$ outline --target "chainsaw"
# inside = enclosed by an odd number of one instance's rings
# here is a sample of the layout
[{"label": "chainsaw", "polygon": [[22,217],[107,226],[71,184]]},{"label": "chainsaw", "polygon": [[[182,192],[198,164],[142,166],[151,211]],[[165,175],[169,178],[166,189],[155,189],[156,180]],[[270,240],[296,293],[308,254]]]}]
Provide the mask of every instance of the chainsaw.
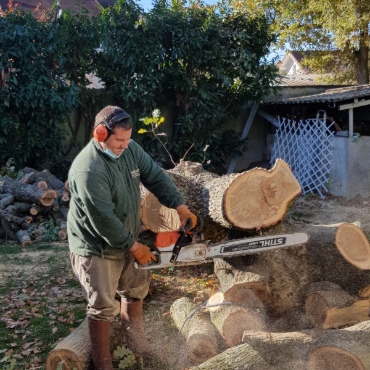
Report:
[{"label": "chainsaw", "polygon": [[192,225],[190,218],[178,231],[158,233],[156,237],[155,246],[150,249],[157,260],[145,265],[141,265],[135,262],[136,269],[159,269],[177,266],[178,267],[192,265],[196,265],[211,262],[215,258],[226,258],[251,254],[305,244],[308,242],[308,235],[304,233],[283,234],[230,240],[214,244],[203,240],[204,238],[201,233],[202,225],[202,221],[198,217],[198,228],[193,232],[189,231]]}]

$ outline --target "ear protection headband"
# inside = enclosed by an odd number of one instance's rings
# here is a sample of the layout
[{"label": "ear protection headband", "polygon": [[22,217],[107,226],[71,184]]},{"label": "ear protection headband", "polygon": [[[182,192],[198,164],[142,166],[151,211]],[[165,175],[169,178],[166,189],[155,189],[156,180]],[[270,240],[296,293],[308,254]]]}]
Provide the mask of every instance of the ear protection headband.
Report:
[{"label": "ear protection headband", "polygon": [[94,138],[99,142],[103,142],[109,138],[109,137],[112,133],[112,128],[111,128],[113,124],[130,117],[131,116],[126,113],[120,113],[112,118],[109,122],[105,121],[101,121],[95,128],[93,134]]}]

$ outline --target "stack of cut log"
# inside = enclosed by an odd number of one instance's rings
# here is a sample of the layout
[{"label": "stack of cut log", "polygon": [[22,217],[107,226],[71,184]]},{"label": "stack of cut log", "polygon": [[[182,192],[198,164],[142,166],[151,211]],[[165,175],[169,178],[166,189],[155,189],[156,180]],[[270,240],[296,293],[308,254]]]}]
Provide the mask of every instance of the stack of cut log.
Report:
[{"label": "stack of cut log", "polygon": [[22,170],[24,176],[17,181],[7,176],[0,176],[0,236],[6,239],[17,240],[23,247],[32,244],[32,240],[43,240],[47,241],[67,239],[67,224],[66,224],[70,195],[67,180],[65,184],[47,170],[39,171],[27,167]]}]

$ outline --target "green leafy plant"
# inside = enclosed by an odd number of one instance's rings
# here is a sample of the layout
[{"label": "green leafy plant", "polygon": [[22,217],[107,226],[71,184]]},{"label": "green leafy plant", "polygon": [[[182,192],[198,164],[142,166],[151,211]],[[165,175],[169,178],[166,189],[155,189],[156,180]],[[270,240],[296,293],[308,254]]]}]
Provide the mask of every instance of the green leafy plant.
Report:
[{"label": "green leafy plant", "polygon": [[[155,109],[152,114],[152,117],[145,117],[139,120],[145,125],[150,127],[139,129],[138,134],[142,134],[146,133],[150,135],[147,140],[143,139],[144,148],[157,162],[162,163],[166,162],[166,156],[162,154],[161,147],[167,154],[173,165],[176,165],[171,155],[166,146],[167,144],[167,134],[163,132],[160,132],[159,125],[165,121],[164,117],[161,117],[161,113],[159,109]],[[161,148],[156,145],[158,143]],[[160,139],[164,138],[165,140]]]},{"label": "green leafy plant", "polygon": [[118,346],[116,350],[113,353],[114,357],[121,359],[119,363],[119,368],[121,369],[132,368],[136,363],[135,355],[134,355],[132,351],[128,349],[123,346],[122,347]]},{"label": "green leafy plant", "polygon": [[63,53],[64,47],[61,37],[58,37],[57,24],[51,16],[39,21],[31,14],[16,10],[5,14],[0,19],[0,70],[3,76],[0,91],[0,163],[13,157],[16,165],[32,164],[44,159],[53,160],[59,153],[60,145],[64,137],[64,132],[61,127],[72,110],[77,104],[77,97],[78,89],[73,82],[68,83],[64,77],[65,54]]},{"label": "green leafy plant", "polygon": [[[97,71],[112,95],[121,97],[135,124],[135,132],[139,130],[138,122],[141,117],[148,117],[154,108],[165,104],[173,107],[174,131],[168,141],[168,149],[175,161],[183,157],[185,152],[192,146],[187,158],[194,161],[203,161],[204,152],[213,169],[220,168],[226,156],[241,152],[242,143],[238,142],[236,134],[223,133],[226,121],[238,114],[241,106],[249,101],[258,101],[265,95],[269,93],[277,71],[274,65],[265,61],[269,45],[275,40],[275,36],[270,32],[267,17],[251,17],[228,6],[207,6],[199,2],[192,2],[188,5],[182,2],[173,2],[157,1],[152,10],[146,13],[132,0],[118,0],[113,7],[104,10],[99,20],[102,40],[102,52],[96,55]],[[202,151],[208,144],[210,150],[206,152]],[[153,146],[153,141],[148,142]]]}]

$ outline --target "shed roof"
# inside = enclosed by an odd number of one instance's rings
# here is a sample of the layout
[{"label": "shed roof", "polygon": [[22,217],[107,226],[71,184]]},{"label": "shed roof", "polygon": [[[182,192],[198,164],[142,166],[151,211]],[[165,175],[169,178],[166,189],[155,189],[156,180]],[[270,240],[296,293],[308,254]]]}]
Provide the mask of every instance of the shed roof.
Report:
[{"label": "shed roof", "polygon": [[353,86],[333,89],[329,89],[322,93],[308,96],[289,98],[285,99],[281,99],[270,101],[265,102],[264,104],[291,104],[314,103],[322,103],[344,101],[358,98],[370,97],[370,85],[360,85],[358,86]]}]

